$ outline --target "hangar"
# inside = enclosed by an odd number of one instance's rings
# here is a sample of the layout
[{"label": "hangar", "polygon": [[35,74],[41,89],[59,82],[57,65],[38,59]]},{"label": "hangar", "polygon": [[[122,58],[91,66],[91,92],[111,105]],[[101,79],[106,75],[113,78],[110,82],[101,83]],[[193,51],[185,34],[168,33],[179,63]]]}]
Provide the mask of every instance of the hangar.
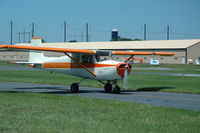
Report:
[{"label": "hangar", "polygon": [[[78,42],[56,43],[43,43],[43,46],[48,47],[70,48],[73,49],[92,49],[113,50],[128,50],[135,51],[156,52],[173,52],[176,54],[173,56],[153,56],[155,55],[149,56],[135,56],[135,58],[137,58],[141,59],[143,63],[149,63],[151,59],[159,60],[160,63],[165,64],[182,64],[195,63],[196,60],[200,61],[200,39],[195,39],[191,40],[167,40],[145,41],[122,41],[100,42]],[[28,60],[28,53],[26,52],[0,52],[0,60],[17,60],[24,61]],[[127,57],[117,56],[113,56],[111,57],[102,57],[102,59],[106,59],[111,58],[115,60],[122,61]],[[63,54],[58,53],[48,52],[44,54],[47,56],[60,56],[65,54]],[[15,44],[18,45],[26,45],[30,46],[30,43],[23,43],[19,44]]]}]

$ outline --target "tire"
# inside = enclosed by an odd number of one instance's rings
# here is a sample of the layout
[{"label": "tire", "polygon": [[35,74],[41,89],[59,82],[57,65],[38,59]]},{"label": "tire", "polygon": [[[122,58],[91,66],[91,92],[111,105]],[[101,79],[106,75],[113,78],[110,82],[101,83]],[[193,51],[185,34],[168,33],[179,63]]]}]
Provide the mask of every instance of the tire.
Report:
[{"label": "tire", "polygon": [[73,83],[71,86],[71,92],[74,93],[78,93],[79,89],[79,85],[77,83]]},{"label": "tire", "polygon": [[120,88],[119,86],[115,86],[114,91],[115,94],[119,94],[121,89]]},{"label": "tire", "polygon": [[111,93],[112,91],[112,84],[110,83],[106,83],[104,87],[105,92],[107,93]]}]

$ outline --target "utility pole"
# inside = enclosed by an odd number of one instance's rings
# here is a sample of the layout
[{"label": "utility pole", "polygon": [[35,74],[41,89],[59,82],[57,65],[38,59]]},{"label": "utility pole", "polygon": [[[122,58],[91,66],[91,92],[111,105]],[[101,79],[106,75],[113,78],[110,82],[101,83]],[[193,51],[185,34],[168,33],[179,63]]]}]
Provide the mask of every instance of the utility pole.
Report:
[{"label": "utility pole", "polygon": [[170,29],[168,24],[167,29],[167,40],[169,40],[169,31]]},{"label": "utility pole", "polygon": [[20,37],[22,33],[20,32],[16,33],[20,36],[18,37],[19,39],[19,43],[21,43],[21,41]]},{"label": "utility pole", "polygon": [[26,34],[30,35],[29,36],[29,40],[30,39],[31,33],[30,32],[26,32],[25,29],[24,27],[23,32],[19,33],[22,35],[23,35],[23,43],[27,42],[26,41]]},{"label": "utility pole", "polygon": [[35,29],[35,25],[33,21],[32,26],[32,39],[35,35],[34,36]]},{"label": "utility pole", "polygon": [[86,24],[86,42],[90,41],[89,40],[88,31],[89,28],[87,27],[89,27],[87,22]]},{"label": "utility pole", "polygon": [[12,19],[10,25],[11,23],[11,34],[10,43],[12,46],[13,42],[13,22]]},{"label": "utility pole", "polygon": [[144,40],[146,40],[146,34],[147,28],[145,27],[147,27],[145,23],[144,25]]},{"label": "utility pole", "polygon": [[66,29],[67,31],[66,26],[66,21],[64,21],[64,42],[66,42],[66,31],[67,33]]},{"label": "utility pole", "polygon": [[25,27],[24,29],[24,33],[23,31],[24,39],[24,44],[25,42]]},{"label": "utility pole", "polygon": [[81,33],[81,42],[83,42],[83,36],[84,38],[83,32],[82,30]]},{"label": "utility pole", "polygon": [[30,40],[28,42],[32,41],[31,40],[31,35],[32,33],[31,32],[27,32],[28,36],[29,36],[28,40]]}]

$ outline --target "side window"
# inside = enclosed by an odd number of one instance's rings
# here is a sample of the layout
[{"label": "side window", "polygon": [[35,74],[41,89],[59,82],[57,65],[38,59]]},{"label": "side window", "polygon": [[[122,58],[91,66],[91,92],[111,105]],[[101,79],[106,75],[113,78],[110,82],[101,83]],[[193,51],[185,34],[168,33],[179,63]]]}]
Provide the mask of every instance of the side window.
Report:
[{"label": "side window", "polygon": [[72,54],[72,58],[73,58],[80,62],[80,54]]},{"label": "side window", "polygon": [[96,54],[95,53],[95,58],[98,63],[100,60],[100,56]]},{"label": "side window", "polygon": [[93,59],[93,55],[82,55],[82,62],[85,63],[93,63],[94,62]]}]

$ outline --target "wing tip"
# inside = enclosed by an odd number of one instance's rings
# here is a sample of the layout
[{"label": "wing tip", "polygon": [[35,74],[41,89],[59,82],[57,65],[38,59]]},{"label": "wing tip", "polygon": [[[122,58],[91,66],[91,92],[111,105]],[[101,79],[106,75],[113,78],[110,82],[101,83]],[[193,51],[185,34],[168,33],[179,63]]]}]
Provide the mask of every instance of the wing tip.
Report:
[{"label": "wing tip", "polygon": [[43,39],[40,37],[35,37],[31,38],[35,40],[36,39]]}]

